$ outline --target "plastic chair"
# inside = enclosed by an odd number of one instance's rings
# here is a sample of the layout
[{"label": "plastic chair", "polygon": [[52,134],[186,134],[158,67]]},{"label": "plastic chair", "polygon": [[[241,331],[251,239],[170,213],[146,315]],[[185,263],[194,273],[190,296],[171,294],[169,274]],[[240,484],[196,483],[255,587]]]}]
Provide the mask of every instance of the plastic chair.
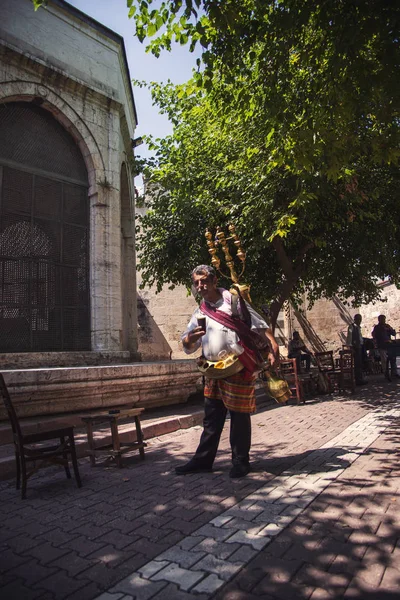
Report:
[{"label": "plastic chair", "polygon": [[[21,498],[26,499],[27,479],[41,468],[49,464],[58,464],[64,467],[67,478],[71,478],[68,461],[70,455],[78,488],[82,486],[79,472],[72,426],[54,430],[43,431],[31,434],[23,434],[3,376],[0,373],[0,393],[3,399],[12,428],[16,463],[16,489],[21,489]],[[59,439],[56,444],[50,445],[40,443]],[[27,471],[27,463],[34,463],[31,470]]]}]

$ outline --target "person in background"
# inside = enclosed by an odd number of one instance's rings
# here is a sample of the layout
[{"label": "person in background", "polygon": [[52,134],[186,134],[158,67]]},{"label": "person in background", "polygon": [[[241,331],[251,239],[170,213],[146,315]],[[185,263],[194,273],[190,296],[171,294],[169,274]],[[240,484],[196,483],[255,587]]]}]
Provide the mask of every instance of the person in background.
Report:
[{"label": "person in background", "polygon": [[[380,353],[382,367],[384,370],[385,376],[388,381],[391,381],[391,377],[399,378],[400,376],[397,372],[396,357],[395,355],[388,354],[387,348],[392,336],[396,336],[396,332],[390,325],[386,323],[386,315],[378,315],[378,324],[373,327],[372,335],[375,344]],[[389,364],[390,362],[391,376],[389,373]]]},{"label": "person in background", "polygon": [[296,358],[297,366],[299,372],[300,370],[302,360],[306,363],[306,372],[310,371],[311,357],[311,353],[305,345],[300,337],[299,332],[295,331],[293,333],[292,340],[289,341],[288,348],[288,358]]},{"label": "person in background", "polygon": [[[229,474],[231,478],[242,478],[250,472],[249,454],[251,445],[251,413],[255,412],[255,374],[245,369],[238,373],[221,379],[213,379],[205,377],[204,398],[204,412],[203,431],[196,452],[188,463],[176,467],[175,471],[177,475],[211,471],[216,455],[227,412],[230,412],[230,441],[233,464]],[[207,315],[205,329],[198,325],[198,318],[204,315],[198,307],[194,312],[186,330],[181,338],[184,350],[188,354],[195,352],[201,345],[204,358],[211,361],[218,360],[219,354],[232,344],[238,344],[239,338],[232,325],[222,325],[217,314],[213,318]],[[217,278],[214,268],[207,265],[199,265],[192,271],[192,284],[207,306],[210,313],[221,313],[231,319],[233,314],[232,303],[232,295],[229,291],[217,286]],[[279,360],[279,347],[266,322],[251,306],[247,304],[251,319],[251,329],[256,330],[268,341],[270,352],[268,358],[272,366]]]},{"label": "person in background", "polygon": [[353,323],[349,325],[347,335],[346,344],[352,348],[354,353],[354,368],[356,385],[363,385],[367,383],[367,380],[363,376],[363,352],[364,342],[361,329],[362,316],[359,314],[354,315]]}]

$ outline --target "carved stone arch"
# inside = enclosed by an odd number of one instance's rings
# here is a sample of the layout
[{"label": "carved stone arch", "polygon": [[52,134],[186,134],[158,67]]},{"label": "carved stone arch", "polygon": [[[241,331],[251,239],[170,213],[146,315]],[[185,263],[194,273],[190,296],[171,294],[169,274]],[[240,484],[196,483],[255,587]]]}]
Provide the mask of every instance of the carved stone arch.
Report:
[{"label": "carved stone arch", "polygon": [[0,83],[0,103],[17,102],[29,102],[36,101],[44,109],[50,112],[54,117],[70,134],[79,148],[86,165],[89,183],[89,197],[97,193],[97,181],[105,180],[105,167],[101,151],[88,125],[69,103],[53,90],[40,83],[20,80]]}]

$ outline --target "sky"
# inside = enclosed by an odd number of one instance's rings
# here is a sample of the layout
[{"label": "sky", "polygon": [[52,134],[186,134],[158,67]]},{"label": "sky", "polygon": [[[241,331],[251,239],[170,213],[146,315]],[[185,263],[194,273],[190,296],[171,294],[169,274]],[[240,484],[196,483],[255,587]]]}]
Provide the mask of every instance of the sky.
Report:
[{"label": "sky", "polygon": [[[66,0],[72,5],[96,20],[122,36],[124,40],[130,74],[132,79],[150,81],[165,82],[169,79],[174,83],[178,84],[187,81],[191,76],[198,54],[189,52],[188,46],[174,45],[172,52],[162,52],[159,58],[145,52],[146,42],[142,44],[134,35],[134,21],[128,18],[128,10],[126,0]],[[135,132],[135,138],[148,134],[152,134],[156,137],[163,137],[171,132],[172,128],[166,116],[158,114],[158,108],[152,105],[150,93],[145,88],[133,87],[134,96],[139,125]],[[136,149],[136,155],[147,156],[151,155],[147,148],[144,144]]]}]

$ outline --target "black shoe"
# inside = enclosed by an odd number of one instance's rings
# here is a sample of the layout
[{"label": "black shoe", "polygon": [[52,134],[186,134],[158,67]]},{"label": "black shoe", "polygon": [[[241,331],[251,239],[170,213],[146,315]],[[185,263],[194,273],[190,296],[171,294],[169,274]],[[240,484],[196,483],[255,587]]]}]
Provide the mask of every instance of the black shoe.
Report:
[{"label": "black shoe", "polygon": [[385,375],[386,380],[390,382],[392,381],[390,376],[387,372]]},{"label": "black shoe", "polygon": [[184,465],[175,468],[175,473],[178,475],[182,475],[194,473],[206,473],[212,471],[212,466],[210,467],[205,466],[193,460],[191,460]]},{"label": "black shoe", "polygon": [[230,478],[236,479],[244,477],[251,471],[250,466],[247,464],[243,464],[240,463],[233,465],[229,473]]}]

